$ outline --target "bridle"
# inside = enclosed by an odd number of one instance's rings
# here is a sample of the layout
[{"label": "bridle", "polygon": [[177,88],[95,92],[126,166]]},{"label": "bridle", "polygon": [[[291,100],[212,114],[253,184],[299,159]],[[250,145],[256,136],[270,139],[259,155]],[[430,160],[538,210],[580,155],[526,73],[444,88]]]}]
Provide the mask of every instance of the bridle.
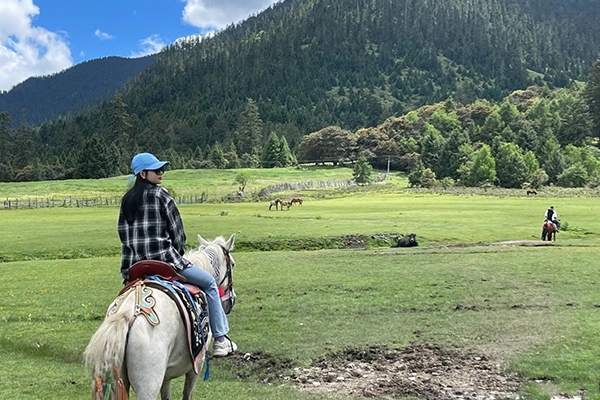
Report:
[{"label": "bridle", "polygon": [[[232,271],[235,265],[235,263],[229,252],[226,248],[219,244],[223,252],[225,258],[226,264],[226,269],[225,274],[220,281],[217,286],[223,290],[224,294],[220,296],[222,301],[229,299],[230,295],[229,294],[233,287],[233,280]],[[220,287],[225,281],[227,279],[227,284],[224,289]]]}]

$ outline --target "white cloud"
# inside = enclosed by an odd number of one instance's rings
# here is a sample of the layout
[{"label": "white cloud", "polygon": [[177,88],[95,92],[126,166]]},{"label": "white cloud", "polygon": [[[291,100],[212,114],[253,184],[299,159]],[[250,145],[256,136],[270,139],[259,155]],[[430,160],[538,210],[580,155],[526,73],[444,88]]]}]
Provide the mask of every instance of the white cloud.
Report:
[{"label": "white cloud", "polygon": [[98,29],[96,29],[94,33],[94,37],[95,36],[101,40],[109,40],[114,38],[113,36],[107,33],[103,32]]},{"label": "white cloud", "polygon": [[33,26],[32,19],[39,14],[39,8],[33,4],[33,0],[0,0],[0,90],[8,90],[17,84],[31,76],[42,76],[60,71],[73,65],[71,54],[65,37],[40,27]]},{"label": "white cloud", "polygon": [[167,45],[164,41],[160,36],[155,34],[151,36],[144,39],[140,40],[140,44],[141,50],[137,52],[132,52],[130,57],[135,58],[142,57],[148,55],[158,53],[161,49]]},{"label": "white cloud", "polygon": [[232,23],[237,23],[249,17],[249,15],[257,13],[265,9],[270,5],[279,1],[275,0],[181,0],[186,3],[183,12],[183,21],[192,26],[205,29],[209,28],[217,30],[221,29]]}]

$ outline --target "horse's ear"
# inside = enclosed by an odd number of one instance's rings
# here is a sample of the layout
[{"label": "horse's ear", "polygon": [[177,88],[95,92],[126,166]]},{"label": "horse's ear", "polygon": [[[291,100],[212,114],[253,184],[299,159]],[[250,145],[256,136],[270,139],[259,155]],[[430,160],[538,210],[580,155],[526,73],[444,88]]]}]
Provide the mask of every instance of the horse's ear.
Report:
[{"label": "horse's ear", "polygon": [[203,239],[199,233],[198,236],[198,241],[200,246],[205,247],[211,244],[209,243],[211,242],[206,241],[204,238]]},{"label": "horse's ear", "polygon": [[225,246],[228,250],[229,251],[233,250],[234,246],[235,236],[235,234],[232,234],[226,243]]}]

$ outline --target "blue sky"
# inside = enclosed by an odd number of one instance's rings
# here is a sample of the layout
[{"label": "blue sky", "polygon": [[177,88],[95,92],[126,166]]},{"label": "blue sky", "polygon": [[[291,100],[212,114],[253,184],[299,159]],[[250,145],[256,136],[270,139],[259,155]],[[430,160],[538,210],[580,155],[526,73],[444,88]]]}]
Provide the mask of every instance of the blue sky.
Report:
[{"label": "blue sky", "polygon": [[258,13],[278,1],[270,0],[0,0],[0,91],[10,90],[13,86],[32,76],[43,76],[58,72],[84,61],[108,56],[139,57],[157,52],[163,47],[182,37],[193,35],[203,35],[220,30],[230,24],[244,20],[250,15]]}]

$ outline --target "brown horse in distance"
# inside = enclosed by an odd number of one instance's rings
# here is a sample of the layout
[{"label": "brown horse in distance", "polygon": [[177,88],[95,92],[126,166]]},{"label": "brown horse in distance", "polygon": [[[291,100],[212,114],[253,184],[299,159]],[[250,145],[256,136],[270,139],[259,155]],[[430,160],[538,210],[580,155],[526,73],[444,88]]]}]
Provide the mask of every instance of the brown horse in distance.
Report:
[{"label": "brown horse in distance", "polygon": [[281,201],[280,206],[281,207],[280,210],[283,210],[284,207],[289,210],[289,209],[292,204],[291,202],[287,201],[283,200],[285,201]]},{"label": "brown horse in distance", "polygon": [[291,205],[297,204],[302,205],[303,201],[304,200],[300,197],[295,197],[291,199],[290,204]]},{"label": "brown horse in distance", "polygon": [[532,195],[537,195],[537,191],[533,189],[530,189],[526,191],[527,196]]}]

